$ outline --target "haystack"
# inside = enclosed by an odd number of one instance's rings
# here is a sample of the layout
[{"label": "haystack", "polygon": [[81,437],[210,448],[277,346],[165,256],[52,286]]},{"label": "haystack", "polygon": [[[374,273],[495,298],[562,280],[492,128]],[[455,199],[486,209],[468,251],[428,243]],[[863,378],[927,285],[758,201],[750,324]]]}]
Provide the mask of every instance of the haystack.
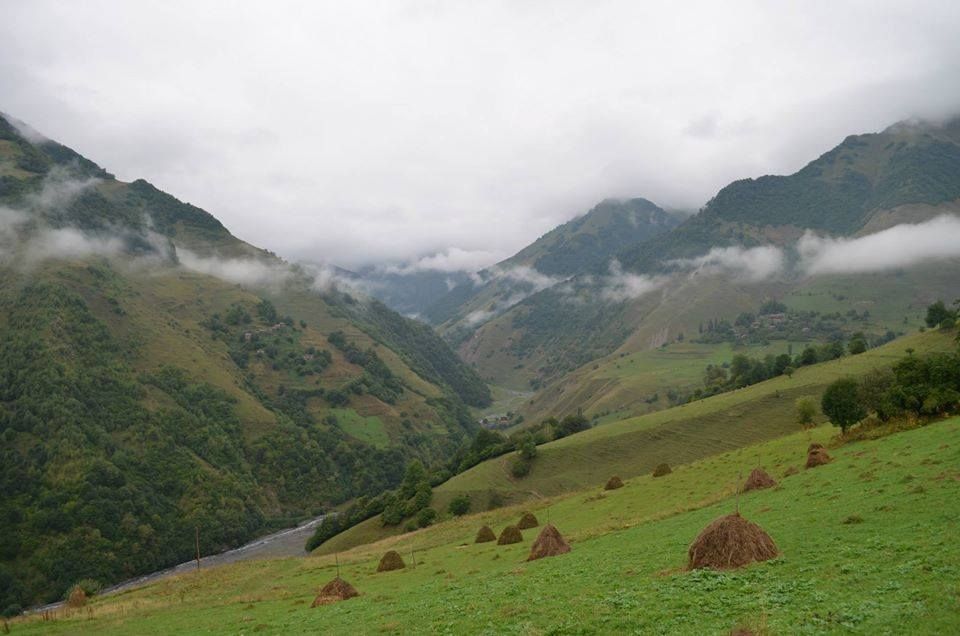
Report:
[{"label": "haystack", "polygon": [[611,490],[618,489],[624,486],[622,479],[618,476],[612,476],[605,485],[604,490]]},{"label": "haystack", "polygon": [[484,525],[479,530],[476,536],[475,543],[482,543],[486,542],[495,541],[497,538],[495,534],[492,529],[488,526]]},{"label": "haystack", "polygon": [[325,605],[359,596],[358,591],[350,584],[338,576],[323,587],[311,605],[311,608]]},{"label": "haystack", "polygon": [[743,492],[758,489],[770,488],[776,486],[776,481],[765,471],[759,467],[752,470],[743,487]]},{"label": "haystack", "polygon": [[672,471],[670,467],[667,463],[661,463],[654,469],[653,473],[653,477],[660,477],[671,473]]},{"label": "haystack", "polygon": [[530,512],[525,512],[522,516],[516,527],[522,530],[537,527],[539,523],[538,519]]},{"label": "haystack", "polygon": [[815,450],[819,449],[823,449],[825,447],[821,444],[816,442],[812,442],[808,447],[808,453],[812,452]]},{"label": "haystack", "polygon": [[67,600],[68,607],[73,608],[79,608],[85,606],[87,601],[87,595],[81,586],[75,585],[70,591]]},{"label": "haystack", "polygon": [[823,447],[822,447],[811,450],[808,454],[806,464],[806,468],[810,468],[826,464],[833,460],[832,458]]},{"label": "haystack", "polygon": [[776,557],[779,551],[767,533],[757,525],[746,520],[737,513],[733,513],[714,520],[702,531],[690,546],[688,552],[688,569],[710,568],[715,569],[729,569],[741,567],[755,561],[762,561]]},{"label": "haystack", "polygon": [[405,568],[405,563],[398,552],[391,550],[384,554],[378,565],[377,572],[390,571]]},{"label": "haystack", "polygon": [[527,561],[568,553],[571,549],[557,529],[551,524],[547,524],[542,530],[532,546]]},{"label": "haystack", "polygon": [[506,526],[497,541],[497,545],[504,545],[522,542],[523,539],[521,531],[517,526]]}]

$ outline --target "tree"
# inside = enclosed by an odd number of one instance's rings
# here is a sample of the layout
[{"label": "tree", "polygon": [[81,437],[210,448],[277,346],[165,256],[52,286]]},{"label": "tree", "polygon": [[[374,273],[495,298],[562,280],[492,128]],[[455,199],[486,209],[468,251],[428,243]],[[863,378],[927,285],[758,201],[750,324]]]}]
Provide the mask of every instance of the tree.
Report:
[{"label": "tree", "polygon": [[560,438],[589,429],[590,425],[589,420],[580,413],[573,415],[567,415],[555,428],[555,437]]},{"label": "tree", "polygon": [[450,503],[448,509],[450,513],[456,516],[461,516],[470,511],[471,501],[469,495],[464,495],[456,496]]},{"label": "tree", "polygon": [[860,401],[859,388],[857,382],[851,378],[842,378],[833,382],[825,391],[821,401],[821,409],[834,425],[840,427],[844,434],[849,427],[863,419],[867,414]]},{"label": "tree", "polygon": [[537,449],[535,441],[532,436],[528,434],[519,445],[518,451],[520,456],[525,459],[531,460],[537,456]]},{"label": "tree", "polygon": [[861,333],[859,337],[855,334],[848,344],[848,352],[852,355],[857,355],[865,352],[867,348],[866,341]]},{"label": "tree", "polygon": [[814,401],[809,397],[803,397],[796,400],[795,405],[797,416],[797,422],[804,427],[812,425],[816,414],[816,406]]},{"label": "tree", "polygon": [[419,511],[417,518],[417,524],[420,528],[424,528],[432,524],[436,518],[437,514],[435,510],[432,508],[427,507]]},{"label": "tree", "polygon": [[940,326],[944,321],[951,320],[955,322],[956,318],[956,314],[948,309],[942,300],[939,300],[927,307],[926,324],[928,327],[933,328]]}]

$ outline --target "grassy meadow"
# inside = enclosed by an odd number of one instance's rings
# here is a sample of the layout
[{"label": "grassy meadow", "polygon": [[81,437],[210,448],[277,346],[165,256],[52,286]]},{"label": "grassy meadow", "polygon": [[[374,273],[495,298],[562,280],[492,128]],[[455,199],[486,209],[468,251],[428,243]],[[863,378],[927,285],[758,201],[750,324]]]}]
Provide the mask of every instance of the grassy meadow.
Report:
[{"label": "grassy meadow", "polygon": [[[508,546],[471,543],[480,524],[490,524],[497,532],[526,508],[513,507],[472,515],[339,554],[342,575],[362,593],[357,599],[314,609],[308,607],[318,588],[336,574],[333,556],[248,562],[173,578],[124,594],[95,600],[85,609],[59,611],[51,621],[36,617],[14,621],[11,633],[327,633],[570,634],[619,633],[722,634],[741,624],[763,633],[944,634],[960,628],[960,417],[910,431],[829,449],[835,461],[819,468],[802,470],[806,447],[812,441],[828,442],[835,429],[821,427],[677,467],[671,475],[655,479],[646,475],[627,480],[625,488],[604,493],[599,486],[529,505],[543,524],[548,517],[573,545],[571,554],[534,562],[524,560],[537,530],[524,531],[524,543]],[[762,526],[778,544],[781,557],[736,571],[684,571],[687,546],[710,520],[735,509],[737,483],[757,463],[781,482],[776,488],[743,494],[739,499],[741,514]],[[387,548],[401,551],[409,566],[402,571],[376,574],[376,561]],[[781,477],[791,465],[802,468],[798,475]]]}]

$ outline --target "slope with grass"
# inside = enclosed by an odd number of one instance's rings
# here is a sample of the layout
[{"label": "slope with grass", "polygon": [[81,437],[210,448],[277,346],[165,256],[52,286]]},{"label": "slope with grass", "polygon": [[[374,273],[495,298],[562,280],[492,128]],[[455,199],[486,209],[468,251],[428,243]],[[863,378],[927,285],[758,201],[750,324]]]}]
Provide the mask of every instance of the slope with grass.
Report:
[{"label": "slope with grass", "polygon": [[[197,633],[215,631],[382,633],[725,633],[738,626],[760,633],[955,633],[960,627],[957,603],[960,551],[955,539],[960,527],[960,417],[879,439],[831,448],[833,463],[784,478],[785,470],[801,465],[810,441],[827,442],[834,430],[824,427],[683,465],[665,478],[635,477],[619,490],[603,493],[600,482],[583,491],[530,504],[532,512],[556,525],[573,547],[569,554],[525,563],[535,531],[526,531],[521,545],[473,544],[475,530],[485,523],[497,530],[519,518],[524,506],[477,514],[339,554],[341,575],[361,592],[358,598],[316,609],[308,608],[317,590],[338,572],[332,556],[253,562],[186,575],[118,596],[95,600],[88,609],[61,612],[51,620],[31,619],[14,622],[12,630],[24,633]],[[778,545],[780,557],[736,571],[685,571],[687,546],[710,521],[738,507],[742,515],[763,527]],[[734,496],[738,483],[756,465],[765,466],[780,483],[776,488]],[[399,551],[411,565],[399,572],[375,573],[377,561],[388,548]]]},{"label": "slope with grass", "polygon": [[[913,349],[914,355],[955,350],[955,332],[926,332],[913,334],[862,354],[799,369],[792,377],[781,376],[758,384],[677,407],[599,425],[589,430],[539,446],[530,474],[520,479],[511,476],[512,454],[486,461],[452,478],[434,491],[434,508],[443,511],[454,497],[468,494],[477,510],[486,508],[492,500],[515,503],[563,493],[602,483],[612,475],[627,477],[649,473],[660,463],[665,462],[673,466],[792,433],[800,428],[796,420],[794,404],[800,397],[810,397],[818,401],[827,384],[841,377],[862,375],[873,369],[890,366]],[[317,550],[323,553],[338,551],[399,533],[400,529],[382,527],[379,518],[364,522],[331,539]]]}]

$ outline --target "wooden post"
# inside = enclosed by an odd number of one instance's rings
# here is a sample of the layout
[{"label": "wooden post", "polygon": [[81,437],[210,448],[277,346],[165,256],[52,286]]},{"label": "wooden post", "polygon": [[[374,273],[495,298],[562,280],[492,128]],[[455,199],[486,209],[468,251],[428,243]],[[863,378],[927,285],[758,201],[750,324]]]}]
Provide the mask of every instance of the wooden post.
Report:
[{"label": "wooden post", "polygon": [[196,556],[196,560],[197,570],[201,569],[200,568],[200,562],[201,560],[199,542],[199,526],[195,526],[195,538]]}]

